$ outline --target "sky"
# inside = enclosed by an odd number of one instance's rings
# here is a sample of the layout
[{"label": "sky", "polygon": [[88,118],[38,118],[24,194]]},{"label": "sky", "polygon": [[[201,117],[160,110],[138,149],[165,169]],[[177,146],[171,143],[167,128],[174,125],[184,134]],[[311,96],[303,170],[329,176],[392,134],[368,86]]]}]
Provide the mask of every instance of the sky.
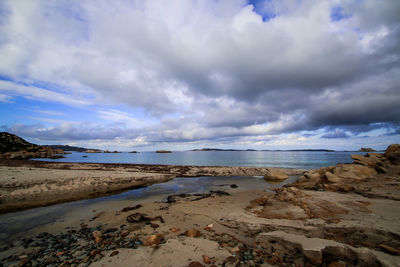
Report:
[{"label": "sky", "polygon": [[36,144],[66,144],[101,149],[149,151],[157,149],[182,150],[206,147],[246,149],[285,149],[324,148],[338,150],[353,150],[362,147],[385,149],[390,143],[400,143],[400,0],[220,0],[56,0],[0,0],[0,130],[16,134]]}]

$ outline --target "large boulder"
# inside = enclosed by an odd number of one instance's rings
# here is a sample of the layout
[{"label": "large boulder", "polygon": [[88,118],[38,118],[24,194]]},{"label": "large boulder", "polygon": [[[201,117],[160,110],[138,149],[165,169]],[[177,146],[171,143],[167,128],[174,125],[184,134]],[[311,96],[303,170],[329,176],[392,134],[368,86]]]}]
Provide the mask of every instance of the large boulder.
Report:
[{"label": "large boulder", "polygon": [[398,144],[391,144],[386,150],[384,154],[387,158],[393,161],[400,161],[400,145]]},{"label": "large boulder", "polygon": [[333,174],[340,178],[345,179],[357,180],[361,180],[369,177],[373,175],[377,174],[377,171],[373,168],[366,166],[355,164],[339,164],[333,169]]},{"label": "large boulder", "polygon": [[282,171],[273,169],[268,169],[265,174],[264,176],[264,180],[273,182],[277,182],[285,180],[289,177],[287,174]]}]

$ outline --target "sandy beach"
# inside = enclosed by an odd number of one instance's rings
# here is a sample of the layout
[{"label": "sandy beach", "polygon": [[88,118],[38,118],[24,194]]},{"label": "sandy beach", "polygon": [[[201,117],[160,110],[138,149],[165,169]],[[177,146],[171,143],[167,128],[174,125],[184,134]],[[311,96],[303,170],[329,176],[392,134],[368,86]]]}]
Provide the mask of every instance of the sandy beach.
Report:
[{"label": "sandy beach", "polygon": [[[43,201],[59,189],[73,193],[84,191],[85,195],[111,192],[107,187],[118,190],[166,181],[178,176],[261,175],[265,173],[279,175],[301,175],[296,182],[277,189],[272,192],[261,190],[243,190],[229,187],[207,193],[170,195],[168,199],[136,204],[96,214],[91,219],[69,227],[64,232],[42,233],[32,237],[27,237],[15,247],[3,249],[1,262],[5,266],[190,266],[390,266],[400,266],[400,205],[400,181],[399,146],[382,154],[370,153],[365,156],[353,156],[354,164],[341,164],[310,171],[258,168],[170,166],[105,164],[77,164],[73,163],[21,162],[1,166],[2,191],[11,190],[1,196],[11,196],[7,200],[9,205],[23,202],[12,194],[27,198],[41,195]],[[48,187],[37,194],[32,188]]]}]

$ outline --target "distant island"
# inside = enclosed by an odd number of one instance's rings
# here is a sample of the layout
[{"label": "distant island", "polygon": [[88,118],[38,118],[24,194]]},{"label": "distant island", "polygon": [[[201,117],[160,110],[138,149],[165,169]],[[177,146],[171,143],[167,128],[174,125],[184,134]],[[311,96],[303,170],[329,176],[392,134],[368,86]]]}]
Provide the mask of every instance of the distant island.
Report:
[{"label": "distant island", "polygon": [[46,146],[51,148],[54,149],[62,149],[64,151],[82,152],[84,152],[89,149],[87,148],[80,147],[65,145],[46,145]]},{"label": "distant island", "polygon": [[199,149],[194,149],[190,151],[288,151],[288,152],[292,151],[301,152],[303,151],[308,152],[306,151],[313,152],[335,152],[335,150],[323,149],[305,149],[287,150],[264,150],[246,149],[227,149],[209,148],[203,148]]},{"label": "distant island", "polygon": [[157,150],[156,153],[173,153],[171,151],[165,150]]},{"label": "distant island", "polygon": [[359,150],[357,151],[360,152],[375,152],[377,151],[371,148],[363,148],[363,147]]}]

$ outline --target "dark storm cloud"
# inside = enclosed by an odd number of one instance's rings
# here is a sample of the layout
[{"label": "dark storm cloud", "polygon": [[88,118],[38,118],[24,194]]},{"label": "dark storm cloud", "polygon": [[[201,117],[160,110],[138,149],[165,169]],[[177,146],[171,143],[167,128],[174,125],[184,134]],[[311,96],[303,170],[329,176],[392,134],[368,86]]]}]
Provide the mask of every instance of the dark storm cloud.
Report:
[{"label": "dark storm cloud", "polygon": [[334,138],[348,138],[351,136],[349,135],[345,132],[341,130],[337,130],[333,132],[330,132],[320,137],[323,138],[329,139]]}]

